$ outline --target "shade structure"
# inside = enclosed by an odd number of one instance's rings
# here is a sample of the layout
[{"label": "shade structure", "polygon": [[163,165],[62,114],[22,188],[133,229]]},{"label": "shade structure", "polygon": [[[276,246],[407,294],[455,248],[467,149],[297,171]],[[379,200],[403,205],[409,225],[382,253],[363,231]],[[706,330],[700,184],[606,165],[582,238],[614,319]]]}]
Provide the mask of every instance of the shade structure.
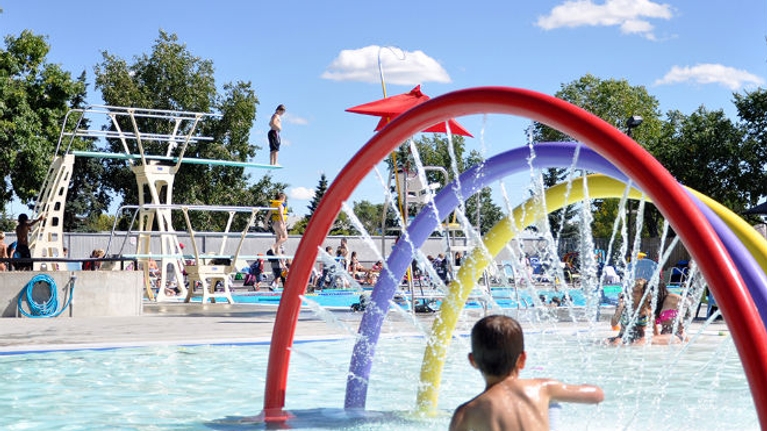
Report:
[{"label": "shade structure", "polygon": [[[470,137],[474,136],[456,121],[450,118],[447,123],[443,122],[434,125],[421,132],[446,133],[449,124],[450,134]],[[392,117],[382,117],[374,131],[380,131],[384,126],[390,122]]]},{"label": "shade structure", "polygon": [[[347,112],[357,113],[367,115],[378,116],[382,118],[374,130],[379,131],[392,119],[413,107],[430,99],[430,97],[422,93],[419,84],[409,92],[385,98],[346,109]],[[447,125],[444,122],[433,125],[423,130],[423,132],[446,133],[448,126],[451,134],[473,137],[470,133],[456,121],[450,118]]]}]

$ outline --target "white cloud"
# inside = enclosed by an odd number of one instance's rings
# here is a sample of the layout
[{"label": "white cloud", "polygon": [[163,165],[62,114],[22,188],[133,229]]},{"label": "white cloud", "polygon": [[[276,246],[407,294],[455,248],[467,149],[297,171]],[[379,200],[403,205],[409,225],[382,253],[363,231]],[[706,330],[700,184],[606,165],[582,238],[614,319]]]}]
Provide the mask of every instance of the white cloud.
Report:
[{"label": "white cloud", "polygon": [[419,50],[410,52],[394,48],[372,45],[363,48],[352,50],[342,50],[321,76],[324,79],[339,81],[354,81],[372,83],[380,83],[380,78],[378,62],[380,56],[385,82],[395,85],[414,85],[429,82],[449,83],[451,80],[448,74],[439,62]]},{"label": "white cloud", "polygon": [[294,187],[289,190],[289,196],[291,199],[302,200],[310,200],[314,197],[315,191],[311,189],[304,187]]},{"label": "white cloud", "polygon": [[718,84],[734,91],[739,89],[749,84],[760,85],[764,84],[764,79],[748,72],[719,64],[699,64],[691,67],[685,67],[675,66],[662,78],[655,81],[655,85],[675,84],[680,83],[691,82],[699,84]]},{"label": "white cloud", "polygon": [[551,30],[564,27],[574,28],[584,26],[618,26],[623,34],[637,34],[650,40],[657,40],[653,32],[654,27],[648,19],[671,19],[673,15],[671,5],[658,3],[648,0],[607,0],[602,4],[596,4],[591,0],[568,0],[552,9],[549,15],[538,17],[536,25],[545,30]]}]

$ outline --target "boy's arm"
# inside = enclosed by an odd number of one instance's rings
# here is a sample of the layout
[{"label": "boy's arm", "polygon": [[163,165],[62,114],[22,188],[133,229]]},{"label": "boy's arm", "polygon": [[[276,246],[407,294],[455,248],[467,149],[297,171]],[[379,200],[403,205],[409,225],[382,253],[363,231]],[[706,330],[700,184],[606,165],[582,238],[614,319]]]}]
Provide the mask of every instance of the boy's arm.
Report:
[{"label": "boy's arm", "polygon": [[544,385],[545,389],[549,396],[551,401],[555,401],[592,404],[598,404],[604,400],[604,392],[600,387],[588,384],[578,385],[573,385],[567,384],[554,380],[549,380]]},{"label": "boy's arm", "polygon": [[30,227],[41,221],[45,219],[45,215],[43,212],[39,217],[32,221],[28,222],[28,226]]}]

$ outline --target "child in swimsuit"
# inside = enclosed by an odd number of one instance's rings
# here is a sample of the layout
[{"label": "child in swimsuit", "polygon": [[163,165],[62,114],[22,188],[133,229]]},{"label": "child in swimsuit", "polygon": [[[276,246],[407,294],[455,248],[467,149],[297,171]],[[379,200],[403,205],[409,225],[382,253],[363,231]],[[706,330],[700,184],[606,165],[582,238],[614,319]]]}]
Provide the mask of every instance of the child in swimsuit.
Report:
[{"label": "child in swimsuit", "polygon": [[664,282],[660,282],[658,286],[658,296],[655,314],[655,325],[661,326],[660,335],[676,335],[681,341],[686,339],[684,323],[685,317],[689,311],[690,305],[688,299],[680,295],[668,292]]},{"label": "child in swimsuit", "polygon": [[[637,279],[632,290],[631,299],[630,303],[627,303],[622,295],[610,323],[614,326],[620,323],[620,332],[616,337],[612,337],[607,340],[608,344],[616,345],[619,344],[644,344],[646,341],[646,327],[653,322],[654,317],[649,294],[647,294],[647,280],[643,279]],[[658,334],[655,325],[652,325],[654,334]]]}]

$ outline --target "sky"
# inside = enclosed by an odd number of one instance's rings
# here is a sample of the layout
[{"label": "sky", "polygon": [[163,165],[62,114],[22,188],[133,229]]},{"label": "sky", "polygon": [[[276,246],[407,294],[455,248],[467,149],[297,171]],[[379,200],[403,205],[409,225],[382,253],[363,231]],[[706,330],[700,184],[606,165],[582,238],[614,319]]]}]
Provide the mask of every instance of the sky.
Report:
[{"label": "sky", "polygon": [[[633,86],[643,86],[659,100],[661,111],[678,110],[688,115],[702,105],[711,110],[722,109],[734,122],[737,118],[732,95],[764,87],[767,80],[767,3],[763,0],[651,1],[647,0],[501,1],[403,1],[371,2],[355,0],[302,1],[225,0],[221,1],[176,0],[119,2],[87,0],[60,1],[0,0],[0,34],[17,36],[24,28],[46,37],[51,49],[47,61],[59,64],[76,77],[85,70],[89,84],[88,104],[103,103],[93,84],[94,66],[102,61],[104,51],[130,62],[136,57],[150,52],[161,30],[176,35],[192,54],[213,61],[217,86],[236,81],[250,81],[260,102],[249,141],[264,148],[253,161],[268,164],[267,134],[269,118],[279,103],[288,107],[283,119],[283,144],[278,158],[283,169],[272,172],[275,180],[287,183],[292,212],[303,215],[323,172],[331,182],[373,134],[379,118],[345,112],[347,108],[383,98],[382,70],[387,96],[408,92],[417,85],[431,98],[461,89],[484,86],[520,87],[552,95],[563,86],[589,73],[601,79],[625,79]],[[467,150],[475,149],[488,157],[526,144],[527,118],[481,114],[456,119],[475,136],[466,140]],[[350,201],[384,202],[381,180],[371,174],[356,189]],[[255,178],[265,172],[249,170]],[[514,190],[514,178],[505,188]],[[389,175],[381,164],[380,175]]]}]

